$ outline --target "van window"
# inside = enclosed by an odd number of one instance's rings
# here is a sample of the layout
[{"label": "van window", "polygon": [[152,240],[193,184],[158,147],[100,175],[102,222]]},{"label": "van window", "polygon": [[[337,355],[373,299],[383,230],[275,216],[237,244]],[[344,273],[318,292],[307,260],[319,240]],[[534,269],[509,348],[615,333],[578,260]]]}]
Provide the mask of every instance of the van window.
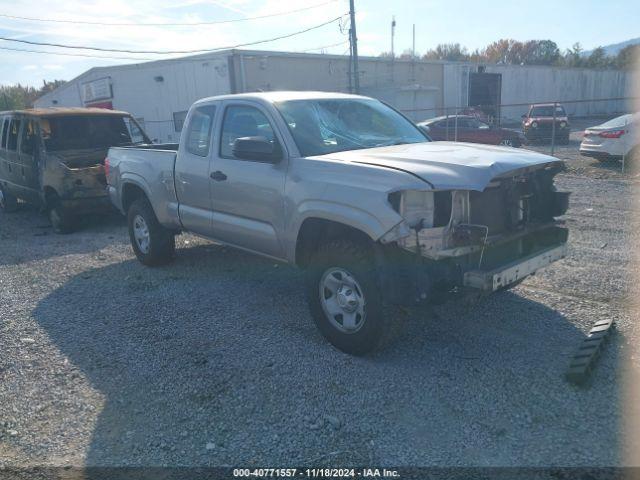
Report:
[{"label": "van window", "polygon": [[28,155],[32,155],[36,149],[37,142],[37,138],[36,125],[34,120],[26,120],[23,130],[22,137],[20,145],[20,149],[21,153]]},{"label": "van window", "polygon": [[114,115],[67,115],[42,118],[40,122],[41,134],[46,150],[50,152],[67,150],[90,149],[104,149],[114,146],[123,146],[130,145],[134,142],[123,117]]},{"label": "van window", "polygon": [[211,141],[211,132],[215,114],[216,107],[212,104],[207,106],[197,107],[190,118],[186,139],[186,150],[192,154],[205,157],[208,155]]},{"label": "van window", "polygon": [[2,128],[2,130],[0,133],[0,148],[6,148],[7,139],[8,135],[8,129],[10,118],[11,117],[4,117],[0,123]]},{"label": "van window", "polygon": [[9,128],[7,144],[7,149],[13,151],[17,151],[18,136],[20,128],[21,119],[17,118],[13,118],[10,123]]}]

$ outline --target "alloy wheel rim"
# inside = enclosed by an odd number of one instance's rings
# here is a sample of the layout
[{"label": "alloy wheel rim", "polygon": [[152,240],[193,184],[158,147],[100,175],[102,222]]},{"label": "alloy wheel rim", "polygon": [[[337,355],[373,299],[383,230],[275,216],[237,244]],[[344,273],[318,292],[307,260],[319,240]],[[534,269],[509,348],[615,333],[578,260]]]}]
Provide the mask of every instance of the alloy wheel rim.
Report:
[{"label": "alloy wheel rim", "polygon": [[333,267],[326,270],[322,276],[319,285],[319,293],[321,306],[327,318],[334,327],[341,332],[349,334],[354,333],[361,329],[366,320],[364,292],[352,274],[341,268]]},{"label": "alloy wheel rim", "polygon": [[133,222],[133,231],[135,240],[138,247],[141,252],[145,254],[149,254],[150,242],[150,236],[148,227],[143,217],[139,215],[135,215]]},{"label": "alloy wheel rim", "polygon": [[501,145],[506,146],[513,146],[513,144],[512,140],[508,139],[504,139],[501,141]]}]

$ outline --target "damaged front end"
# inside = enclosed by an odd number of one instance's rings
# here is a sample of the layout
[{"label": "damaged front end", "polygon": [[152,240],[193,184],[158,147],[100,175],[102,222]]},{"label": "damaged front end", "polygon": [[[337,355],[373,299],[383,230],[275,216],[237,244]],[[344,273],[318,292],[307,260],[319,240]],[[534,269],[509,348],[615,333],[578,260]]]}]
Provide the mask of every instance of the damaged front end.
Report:
[{"label": "damaged front end", "polygon": [[568,207],[569,192],[557,192],[552,179],[564,167],[556,161],[538,167],[513,171],[495,178],[482,190],[400,191],[389,194],[389,202],[404,220],[380,239],[377,255],[382,265],[382,281],[392,303],[413,304],[433,299],[444,293],[466,288],[490,292],[502,289],[519,282],[539,269],[565,256],[568,232],[556,218],[564,214]]}]

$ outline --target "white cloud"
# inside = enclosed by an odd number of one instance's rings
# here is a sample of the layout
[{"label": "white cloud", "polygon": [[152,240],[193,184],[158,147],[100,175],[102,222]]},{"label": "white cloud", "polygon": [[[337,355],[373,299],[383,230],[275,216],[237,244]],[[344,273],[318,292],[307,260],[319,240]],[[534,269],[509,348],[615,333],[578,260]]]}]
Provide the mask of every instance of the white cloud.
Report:
[{"label": "white cloud", "polygon": [[[9,37],[40,42],[130,50],[192,50],[225,47],[269,38],[309,28],[346,12],[346,2],[340,0],[324,6],[293,14],[243,22],[196,26],[107,26],[0,19],[0,32]],[[32,0],[14,0],[10,12],[21,12],[20,15],[63,20],[115,23],[185,23],[219,21],[280,13],[319,4],[323,0],[176,0],[97,0],[89,2],[82,0],[68,0],[64,2],[40,0],[34,8]],[[36,71],[41,75],[50,78],[55,71],[55,78],[72,78],[91,66],[124,63],[128,61],[44,54],[12,52],[0,50],[0,78],[14,82],[39,83],[42,79],[34,80]],[[333,24],[294,38],[259,45],[255,48],[281,50],[303,50],[336,43],[346,39]],[[142,57],[159,59],[183,55],[165,55],[118,53],[68,49],[0,41],[0,47],[103,56],[118,56],[131,57],[131,62],[144,61]]]}]

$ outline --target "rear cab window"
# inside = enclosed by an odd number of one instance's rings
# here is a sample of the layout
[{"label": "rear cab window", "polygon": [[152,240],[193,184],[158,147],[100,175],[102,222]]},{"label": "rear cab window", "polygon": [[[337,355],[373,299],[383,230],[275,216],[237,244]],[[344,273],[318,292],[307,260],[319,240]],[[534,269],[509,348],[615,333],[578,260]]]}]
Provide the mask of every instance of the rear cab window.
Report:
[{"label": "rear cab window", "polygon": [[216,109],[216,105],[206,105],[195,108],[192,114],[189,122],[185,140],[187,152],[199,156],[206,157],[209,153],[212,140],[211,133],[215,118]]}]

